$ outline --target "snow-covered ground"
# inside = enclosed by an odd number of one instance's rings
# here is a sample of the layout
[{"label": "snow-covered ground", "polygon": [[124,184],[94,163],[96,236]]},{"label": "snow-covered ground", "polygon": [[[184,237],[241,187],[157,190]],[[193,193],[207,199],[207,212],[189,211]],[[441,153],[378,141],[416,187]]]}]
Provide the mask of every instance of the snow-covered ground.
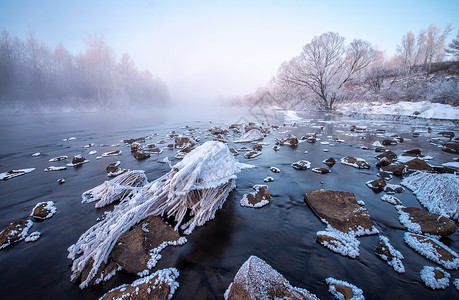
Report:
[{"label": "snow-covered ground", "polygon": [[420,102],[401,102],[394,104],[375,102],[368,102],[342,103],[337,105],[337,111],[347,114],[350,113],[365,113],[372,114],[391,115],[412,116],[416,116],[420,118],[444,119],[459,120],[459,108],[450,105],[437,103],[432,103],[428,101],[422,101]]}]

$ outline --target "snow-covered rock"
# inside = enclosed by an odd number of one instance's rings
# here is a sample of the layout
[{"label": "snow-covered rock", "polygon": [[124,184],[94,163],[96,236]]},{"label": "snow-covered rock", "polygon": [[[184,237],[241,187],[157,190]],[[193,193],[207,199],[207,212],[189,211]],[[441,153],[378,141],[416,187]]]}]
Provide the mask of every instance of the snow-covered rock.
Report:
[{"label": "snow-covered rock", "polygon": [[233,142],[238,143],[243,143],[256,141],[264,139],[265,136],[264,135],[259,129],[251,129],[245,133],[238,139]]},{"label": "snow-covered rock", "polygon": [[387,262],[387,264],[393,268],[396,272],[400,273],[404,273],[405,269],[402,261],[404,258],[400,251],[396,250],[390,243],[388,237],[379,235],[380,243],[376,249],[375,252],[378,257]]},{"label": "snow-covered rock", "polygon": [[420,276],[425,285],[430,288],[435,289],[444,289],[448,287],[450,282],[450,274],[446,272],[442,269],[438,267],[426,266],[424,266],[422,270],[420,272]]},{"label": "snow-covered rock", "polygon": [[268,204],[269,204],[270,196],[269,190],[267,185],[254,185],[253,188],[255,191],[248,194],[244,194],[243,197],[240,202],[241,206],[257,208],[262,207]]},{"label": "snow-covered rock", "polygon": [[351,284],[347,282],[330,277],[328,277],[327,279],[326,277],[326,282],[329,287],[329,291],[336,299],[343,300],[347,299],[352,300],[362,300],[364,299],[363,292],[362,290]]},{"label": "snow-covered rock", "polygon": [[311,167],[311,163],[308,161],[304,160],[300,160],[300,161],[295,162],[291,165],[294,169],[299,170],[305,170],[310,168]]},{"label": "snow-covered rock", "polygon": [[6,180],[23,175],[27,174],[35,170],[35,168],[29,168],[25,169],[21,169],[11,170],[7,172],[1,173],[0,174],[0,180]]},{"label": "snow-covered rock", "polygon": [[56,157],[49,159],[49,162],[53,162],[60,161],[67,159],[68,159],[68,156],[59,156],[57,157]]},{"label": "snow-covered rock", "polygon": [[345,233],[338,230],[330,226],[329,225],[325,231],[320,231],[316,233],[316,239],[320,244],[334,252],[338,253],[344,256],[348,256],[352,258],[359,256],[359,247],[360,243],[353,232]]},{"label": "snow-covered rock", "polygon": [[384,194],[381,198],[381,200],[389,203],[393,205],[399,205],[401,204],[400,200],[393,196],[386,194]]},{"label": "snow-covered rock", "polygon": [[0,234],[0,250],[7,247],[26,238],[28,231],[33,225],[33,221],[29,220],[19,220],[9,224]]},{"label": "snow-covered rock", "polygon": [[41,233],[37,231],[36,231],[34,232],[33,232],[24,239],[25,242],[33,242],[39,239],[41,235]]},{"label": "snow-covered rock", "polygon": [[250,300],[263,299],[318,299],[316,296],[305,289],[292,286],[287,280],[287,279],[265,262],[256,256],[251,256],[241,267],[235,276],[233,281],[229,286],[224,295],[225,300],[231,300],[246,299]]},{"label": "snow-covered rock", "polygon": [[347,156],[345,157],[344,157],[340,160],[342,164],[348,165],[359,169],[369,169],[370,167],[370,166],[365,160],[361,158],[356,158],[351,156]]},{"label": "snow-covered rock", "polygon": [[430,212],[446,216],[455,220],[458,220],[459,216],[459,176],[452,174],[440,174],[418,171],[405,178],[401,183],[404,186],[412,190],[422,205],[427,208]]},{"label": "snow-covered rock", "polygon": [[50,218],[56,213],[57,209],[55,206],[53,201],[48,201],[46,202],[41,202],[37,204],[36,205],[33,209],[31,214],[29,215],[37,219],[46,219]]},{"label": "snow-covered rock", "polygon": [[411,232],[416,233],[423,234],[421,233],[437,236],[447,236],[456,233],[456,226],[455,222],[443,216],[436,214],[431,213],[422,209],[414,207],[405,207],[397,204],[396,208],[399,214],[399,220],[401,224]]},{"label": "snow-covered rock", "polygon": [[54,171],[60,171],[65,170],[68,168],[65,166],[58,167],[54,166],[51,166],[44,169],[45,172]]}]

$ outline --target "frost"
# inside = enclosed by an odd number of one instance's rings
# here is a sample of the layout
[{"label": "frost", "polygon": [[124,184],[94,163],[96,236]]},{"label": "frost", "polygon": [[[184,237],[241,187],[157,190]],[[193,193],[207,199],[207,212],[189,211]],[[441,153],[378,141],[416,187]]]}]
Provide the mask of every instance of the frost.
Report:
[{"label": "frost", "polygon": [[393,268],[396,272],[400,273],[404,273],[405,271],[404,265],[403,265],[402,261],[404,258],[400,251],[396,250],[389,242],[388,238],[384,236],[379,236],[380,241],[383,246],[382,245],[382,250],[384,251],[388,251],[392,257],[388,257],[384,254],[376,252],[376,255],[382,259],[387,262],[387,264]]},{"label": "frost", "polygon": [[32,233],[23,240],[26,242],[33,242],[39,239],[41,235],[41,233],[37,231],[36,231]]},{"label": "frost", "polygon": [[[443,266],[448,269],[459,269],[459,255],[441,242],[437,240],[424,236],[410,233],[406,232],[404,236],[405,242],[416,251],[427,258]],[[443,256],[443,252],[449,252],[452,258],[448,260],[440,259],[444,257]]]},{"label": "frost", "polygon": [[35,168],[29,168],[25,169],[20,169],[8,171],[9,172],[0,173],[0,180],[6,180],[23,175],[24,175],[31,172],[35,170]]},{"label": "frost", "polygon": [[45,172],[54,171],[60,171],[65,170],[68,168],[65,166],[59,167],[53,166],[51,166],[44,169]]},{"label": "frost", "polygon": [[89,203],[94,201],[98,201],[94,207],[99,208],[105,206],[116,201],[121,201],[133,196],[136,188],[145,186],[148,182],[144,172],[137,170],[129,171],[109,181],[106,181],[102,184],[92,189],[87,191],[82,194],[82,203]]},{"label": "frost", "polygon": [[402,180],[401,184],[413,191],[417,198],[423,206],[427,208],[429,212],[445,216],[456,220],[457,221],[459,217],[459,176],[452,174],[434,174],[422,171],[418,171]]},{"label": "frost", "polygon": [[[235,188],[236,173],[253,166],[238,163],[224,143],[213,141],[209,141],[191,151],[182,161],[173,166],[172,170],[156,180],[137,190],[133,197],[115,206],[112,212],[107,213],[104,219],[87,230],[76,243],[68,248],[69,253],[68,257],[74,261],[72,267],[72,280],[84,268],[88,261],[92,258],[94,262],[86,280],[79,284],[81,288],[87,287],[89,283],[96,274],[102,262],[107,260],[110,252],[120,236],[142,220],[152,215],[172,217],[176,220],[175,230],[183,229],[185,234],[190,234],[196,226],[201,226],[206,222],[214,218],[217,210],[222,206],[231,190]],[[103,195],[99,189],[96,194],[95,201]],[[186,215],[190,216],[189,222],[182,223]]]},{"label": "frost", "polygon": [[294,287],[283,276],[264,261],[257,257],[252,255],[244,263],[240,268],[235,276],[233,281],[229,286],[224,295],[225,300],[228,300],[233,283],[238,285],[244,289],[250,297],[249,299],[280,299],[278,298],[274,298],[277,293],[278,292],[285,295],[282,299],[290,299],[289,296],[293,299],[318,299],[316,296],[305,289]]},{"label": "frost", "polygon": [[381,198],[381,200],[389,203],[395,205],[399,205],[401,203],[400,200],[393,196],[386,194],[384,194]]},{"label": "frost", "polygon": [[334,252],[338,253],[344,256],[348,256],[352,258],[359,256],[359,248],[360,242],[356,238],[354,232],[345,233],[338,230],[329,225],[328,225],[325,231],[320,231],[315,234],[318,236],[323,236],[331,238],[328,242],[324,237],[320,242],[321,244]]},{"label": "frost", "polygon": [[[424,266],[422,270],[420,272],[420,276],[423,281],[427,287],[429,287],[433,289],[444,289],[448,287],[449,285],[451,275],[442,269],[438,267],[426,266]],[[443,274],[444,278],[437,279],[436,276],[435,271],[439,272],[439,273]]]},{"label": "frost", "polygon": [[336,278],[329,277],[325,279],[327,284],[328,284],[329,288],[329,292],[336,298],[340,300],[344,300],[345,296],[336,289],[335,285],[339,285],[347,287],[351,289],[353,294],[352,298],[348,299],[351,300],[362,300],[364,299],[363,292],[362,290],[351,284],[347,282],[335,279]]},{"label": "frost", "polygon": [[396,205],[395,207],[397,211],[399,214],[399,220],[401,224],[411,232],[415,233],[422,234],[421,227],[418,223],[412,222],[410,219],[410,215],[402,210],[405,207],[401,205]]},{"label": "frost", "polygon": [[[147,290],[149,294],[152,289],[157,289],[160,285],[167,284],[169,287],[169,294],[167,295],[167,299],[170,300],[179,286],[179,284],[176,280],[179,275],[179,271],[175,268],[170,268],[166,269],[159,270],[152,274],[134,281],[131,285],[124,284],[111,290],[102,296],[100,299],[104,298],[108,294],[118,289],[121,292],[125,292],[129,286],[130,287],[135,288],[133,293],[138,295],[139,290],[139,286],[144,284],[149,283]],[[121,296],[120,299],[126,298],[131,299],[133,295],[128,293]],[[155,279],[157,279],[153,282],[149,282]]]},{"label": "frost", "polygon": [[239,139],[234,141],[235,143],[239,143],[250,142],[264,139],[264,134],[258,129],[251,129],[242,135]]}]

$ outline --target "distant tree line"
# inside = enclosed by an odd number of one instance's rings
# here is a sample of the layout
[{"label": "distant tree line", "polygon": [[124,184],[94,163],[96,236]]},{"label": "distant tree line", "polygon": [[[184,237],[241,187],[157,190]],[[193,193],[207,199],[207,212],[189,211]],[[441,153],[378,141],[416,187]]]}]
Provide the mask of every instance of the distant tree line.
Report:
[{"label": "distant tree line", "polygon": [[[382,51],[377,50],[368,42],[357,39],[346,45],[345,38],[334,32],[328,32],[314,37],[311,42],[305,45],[299,55],[283,63],[274,77],[263,87],[248,95],[229,99],[234,104],[251,104],[274,105],[286,109],[312,107],[331,111],[337,102],[363,100],[368,101],[381,99],[398,101],[403,100],[417,101],[426,100],[459,105],[459,55],[459,36],[446,48],[445,41],[451,30],[450,24],[443,29],[431,24],[426,30],[422,30],[417,36],[410,31],[404,35],[397,47],[397,54],[388,60]],[[444,62],[445,55],[450,58],[449,62]],[[443,76],[435,76],[438,71]]]},{"label": "distant tree line", "polygon": [[10,35],[4,28],[0,34],[0,102],[3,106],[12,107],[16,106],[29,108],[38,107],[59,108],[59,107],[83,109],[87,108],[98,109],[112,109],[117,107],[163,105],[168,101],[168,90],[166,86],[160,79],[153,76],[148,70],[140,71],[130,56],[125,52],[118,61],[113,51],[105,42],[103,36],[89,35],[85,40],[85,50],[73,56],[60,42],[54,49],[38,40],[33,32],[29,32],[24,40]]}]

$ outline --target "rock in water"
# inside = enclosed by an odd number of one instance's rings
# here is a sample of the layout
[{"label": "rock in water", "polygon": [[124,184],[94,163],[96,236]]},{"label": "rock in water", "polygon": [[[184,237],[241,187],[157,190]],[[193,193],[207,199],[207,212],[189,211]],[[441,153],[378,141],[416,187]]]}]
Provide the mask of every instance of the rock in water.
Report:
[{"label": "rock in water", "polygon": [[[237,163],[226,144],[214,141],[209,141],[194,149],[180,162],[173,166],[171,171],[140,189],[137,189],[135,195],[128,201],[123,201],[114,208],[112,212],[107,213],[105,218],[86,231],[75,244],[68,248],[69,253],[68,258],[74,260],[72,266],[72,280],[76,278],[88,263],[93,260],[89,274],[80,284],[81,288],[87,287],[109,255],[119,237],[141,221],[152,215],[169,217],[174,219],[176,223],[175,230],[183,229],[186,234],[190,234],[196,226],[201,226],[206,222],[214,217],[217,210],[222,206],[231,190],[235,189],[236,174],[245,168],[253,167],[250,165]],[[184,223],[185,216],[189,216],[188,221]],[[124,177],[128,172],[116,178]]]},{"label": "rock in water", "polygon": [[412,248],[420,254],[433,261],[443,266],[448,269],[452,269],[456,270],[459,269],[459,258],[458,254],[442,243],[434,238],[432,238],[422,235],[407,232],[404,236],[405,242]]},{"label": "rock in water", "polygon": [[386,183],[384,179],[380,178],[381,179],[378,179],[366,182],[366,185],[376,193],[378,193],[384,190],[384,188],[386,185]]},{"label": "rock in water", "polygon": [[225,292],[225,300],[235,300],[250,299],[254,300],[259,299],[318,299],[316,296],[305,289],[294,287],[284,277],[265,262],[256,256],[251,256],[241,267],[235,276],[233,281]]},{"label": "rock in water", "polygon": [[323,161],[323,163],[330,167],[334,166],[334,165],[336,162],[336,160],[332,157],[329,158]]},{"label": "rock in water", "polygon": [[269,190],[267,185],[256,185],[252,188],[256,191],[248,194],[245,194],[240,202],[241,206],[258,208],[266,205],[269,204],[270,196]]},{"label": "rock in water", "polygon": [[364,299],[363,292],[362,290],[351,284],[347,282],[335,279],[331,277],[329,277],[325,280],[329,287],[329,292],[337,299],[343,299],[362,300]]},{"label": "rock in water", "polygon": [[304,160],[300,160],[300,161],[292,163],[292,167],[297,170],[305,170],[310,168],[311,164],[309,161]]},{"label": "rock in water", "polygon": [[378,257],[387,262],[387,264],[393,268],[396,272],[400,273],[404,273],[405,269],[402,260],[404,259],[403,255],[390,244],[388,238],[383,236],[379,236],[380,242],[378,246],[375,251]]},{"label": "rock in water", "polygon": [[444,289],[448,287],[449,285],[450,278],[450,274],[438,267],[424,266],[420,273],[420,276],[426,286],[433,289]]},{"label": "rock in water", "polygon": [[41,202],[36,205],[32,211],[31,216],[32,216],[37,219],[46,219],[50,218],[54,215],[57,210],[55,206],[53,201],[48,201],[46,202]]},{"label": "rock in water", "polygon": [[342,232],[347,233],[351,231],[357,232],[362,230],[371,232],[372,228],[368,210],[360,206],[357,202],[354,194],[352,193],[337,191],[315,190],[305,195],[304,199],[314,212],[317,215],[321,218],[326,220],[331,226]]},{"label": "rock in water", "polygon": [[347,165],[352,166],[359,169],[370,169],[370,165],[363,159],[359,158],[355,158],[351,156],[347,156],[341,159],[341,163]]},{"label": "rock in water", "polygon": [[122,267],[125,271],[136,274],[147,271],[156,264],[156,257],[162,249],[169,245],[174,245],[183,244],[184,240],[180,240],[180,235],[169,226],[158,216],[150,216],[139,224],[132,230],[123,234],[116,242],[111,254],[112,259]]},{"label": "rock in water", "polygon": [[29,220],[19,220],[9,224],[0,234],[0,249],[5,248],[12,244],[20,241],[24,239],[27,235],[28,231],[33,225],[33,221]]},{"label": "rock in water", "polygon": [[404,179],[401,184],[413,191],[420,203],[427,208],[429,212],[446,216],[455,220],[458,220],[459,216],[459,176],[452,174],[434,174],[420,171],[412,174]]},{"label": "rock in water", "polygon": [[179,285],[179,284],[176,280],[179,275],[178,269],[172,268],[160,270],[149,276],[139,279],[128,285],[126,284],[111,290],[100,298],[101,300],[120,299],[143,300],[167,300],[171,299]]},{"label": "rock in water", "polygon": [[415,158],[411,160],[404,163],[407,172],[410,173],[417,171],[427,171],[431,172],[433,169],[430,165],[423,160],[418,158]]},{"label": "rock in water", "polygon": [[[456,233],[456,226],[455,222],[443,216],[436,214],[431,213],[422,209],[414,207],[409,207],[397,206],[397,210],[398,210],[400,214],[404,213],[408,215],[403,218],[400,218],[401,223],[406,227],[411,227],[407,224],[413,223],[418,224],[420,233],[425,233],[433,235],[442,236],[446,236]],[[408,220],[404,219],[408,218]]]}]

